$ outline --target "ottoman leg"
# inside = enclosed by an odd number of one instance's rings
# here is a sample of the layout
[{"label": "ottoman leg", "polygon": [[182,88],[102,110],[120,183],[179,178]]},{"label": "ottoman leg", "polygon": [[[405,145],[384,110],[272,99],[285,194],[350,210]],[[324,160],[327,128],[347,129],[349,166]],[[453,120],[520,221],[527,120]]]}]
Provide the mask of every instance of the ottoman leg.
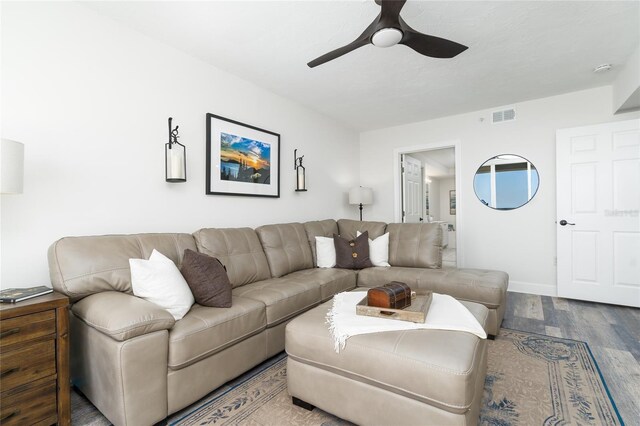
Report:
[{"label": "ottoman leg", "polygon": [[297,406],[309,411],[312,411],[315,407],[315,406],[295,397],[292,397],[292,403]]}]

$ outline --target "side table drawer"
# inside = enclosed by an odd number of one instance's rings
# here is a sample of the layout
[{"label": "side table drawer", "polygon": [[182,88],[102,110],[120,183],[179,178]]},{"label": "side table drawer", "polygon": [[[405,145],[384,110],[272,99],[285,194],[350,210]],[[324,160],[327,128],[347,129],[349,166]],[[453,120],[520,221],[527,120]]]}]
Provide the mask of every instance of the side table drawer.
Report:
[{"label": "side table drawer", "polygon": [[56,375],[56,369],[55,340],[51,339],[31,344],[21,348],[0,353],[0,388],[4,391],[41,378]]},{"label": "side table drawer", "polygon": [[56,380],[44,379],[14,390],[1,393],[2,404],[0,407],[0,422],[3,426],[35,424],[52,424],[57,422]]},{"label": "side table drawer", "polygon": [[30,340],[56,333],[55,312],[54,310],[47,311],[30,314],[7,319],[0,321],[0,348],[4,349],[6,347],[13,344]]}]

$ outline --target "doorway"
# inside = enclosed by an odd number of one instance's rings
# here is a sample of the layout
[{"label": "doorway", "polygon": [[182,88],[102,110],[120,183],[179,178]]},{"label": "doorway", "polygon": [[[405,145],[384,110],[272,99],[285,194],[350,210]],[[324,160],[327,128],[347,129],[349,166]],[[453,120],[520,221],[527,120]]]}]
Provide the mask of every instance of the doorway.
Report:
[{"label": "doorway", "polygon": [[456,152],[455,145],[440,148],[408,150],[399,153],[399,177],[400,187],[399,196],[400,216],[399,221],[405,223],[416,223],[423,222],[440,224],[443,231],[442,251],[443,255],[443,268],[454,268],[459,265],[457,234],[458,225],[457,221],[458,211],[456,192],[457,187]]}]

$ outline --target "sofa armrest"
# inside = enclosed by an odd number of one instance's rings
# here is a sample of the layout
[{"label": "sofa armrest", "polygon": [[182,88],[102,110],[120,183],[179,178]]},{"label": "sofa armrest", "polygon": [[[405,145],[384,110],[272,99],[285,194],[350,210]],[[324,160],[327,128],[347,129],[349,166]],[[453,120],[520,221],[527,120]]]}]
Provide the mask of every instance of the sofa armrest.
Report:
[{"label": "sofa armrest", "polygon": [[167,311],[152,303],[129,294],[115,291],[109,291],[94,294],[84,298],[73,305],[72,310],[75,315],[88,325],[118,341],[122,341],[160,330],[169,330],[175,323],[175,318]]}]

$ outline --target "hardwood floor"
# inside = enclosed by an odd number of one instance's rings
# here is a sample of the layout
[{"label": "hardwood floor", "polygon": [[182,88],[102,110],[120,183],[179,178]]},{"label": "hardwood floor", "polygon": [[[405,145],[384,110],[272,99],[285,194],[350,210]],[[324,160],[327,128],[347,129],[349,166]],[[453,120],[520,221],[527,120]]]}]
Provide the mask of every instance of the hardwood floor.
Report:
[{"label": "hardwood floor", "polygon": [[572,339],[587,342],[599,367],[624,422],[628,425],[640,425],[640,309],[528,294],[509,292],[506,312],[502,327]]}]

